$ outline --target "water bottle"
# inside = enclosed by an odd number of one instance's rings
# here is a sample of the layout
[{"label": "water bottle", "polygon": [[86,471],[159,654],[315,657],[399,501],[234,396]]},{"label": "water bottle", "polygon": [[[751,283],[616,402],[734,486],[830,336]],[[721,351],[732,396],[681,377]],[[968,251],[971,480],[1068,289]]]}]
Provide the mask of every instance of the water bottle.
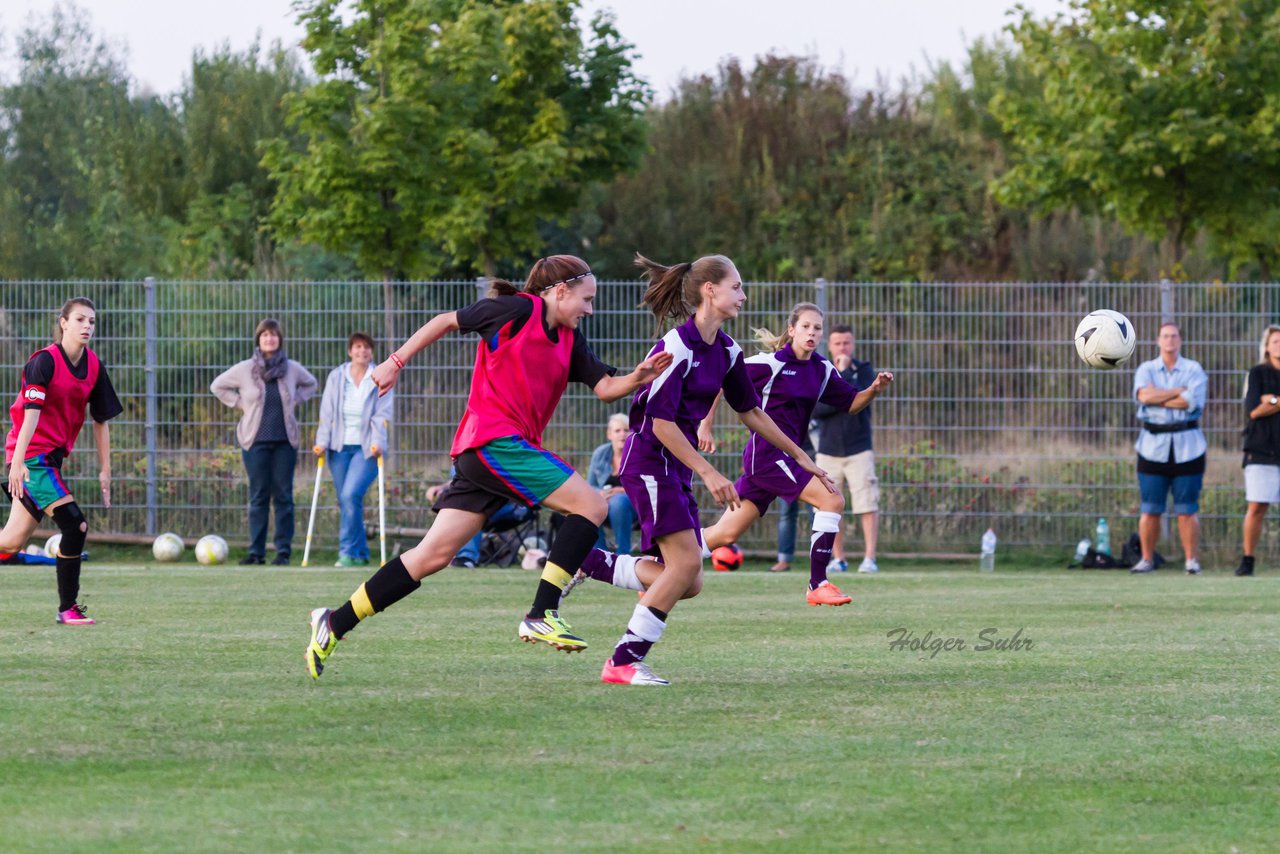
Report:
[{"label": "water bottle", "polygon": [[989,528],[984,534],[981,540],[980,565],[980,571],[988,572],[994,571],[995,561],[995,554],[997,539],[995,532]]},{"label": "water bottle", "polygon": [[1076,549],[1074,559],[1074,563],[1079,564],[1084,560],[1091,545],[1091,541],[1087,538],[1083,538],[1079,542]]},{"label": "water bottle", "polygon": [[1098,553],[1102,554],[1111,555],[1111,549],[1109,537],[1109,527],[1105,517],[1100,517],[1098,521],[1095,534],[1096,542],[1095,548]]}]

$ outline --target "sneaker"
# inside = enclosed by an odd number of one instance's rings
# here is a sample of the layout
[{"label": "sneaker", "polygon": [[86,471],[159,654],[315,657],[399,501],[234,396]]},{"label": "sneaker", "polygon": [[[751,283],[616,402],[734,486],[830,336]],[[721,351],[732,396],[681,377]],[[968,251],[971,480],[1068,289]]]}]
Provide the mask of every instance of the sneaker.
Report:
[{"label": "sneaker", "polygon": [[769,571],[772,572],[777,573],[790,571],[791,567],[789,562],[780,560],[770,567]]},{"label": "sneaker", "polygon": [[558,611],[548,610],[541,619],[524,618],[518,630],[518,637],[528,643],[543,642],[557,649],[570,653],[586,649],[587,645],[585,640],[575,635],[567,623],[559,617]]},{"label": "sneaker", "polygon": [[817,588],[809,590],[806,597],[807,604],[814,606],[826,605],[835,606],[841,606],[849,603],[853,600],[830,581],[821,583]]},{"label": "sneaker", "polygon": [[579,569],[562,591],[559,600],[562,607],[564,601],[570,594],[574,588],[588,579],[589,577],[583,570]]},{"label": "sneaker", "polygon": [[272,565],[281,566],[289,565],[290,561],[290,554],[277,553],[271,562]]},{"label": "sneaker", "polygon": [[1133,574],[1149,573],[1154,571],[1155,569],[1154,563],[1150,560],[1144,559],[1140,559],[1138,563],[1133,566],[1129,571]]},{"label": "sneaker", "polygon": [[334,650],[338,639],[330,630],[329,621],[331,613],[330,609],[324,608],[318,608],[311,611],[310,616],[311,636],[305,655],[308,672],[313,679],[318,679],[323,671],[324,663]]},{"label": "sneaker", "polygon": [[860,573],[874,573],[878,572],[878,567],[874,558],[865,558],[860,564],[857,571]]},{"label": "sneaker", "polygon": [[638,662],[622,665],[615,665],[610,658],[605,664],[602,672],[601,681],[606,683],[632,685],[661,686],[671,685],[670,681],[656,676],[644,662]]},{"label": "sneaker", "polygon": [[1191,558],[1186,560],[1185,565],[1185,570],[1188,575],[1197,575],[1201,573],[1201,566],[1198,559]]},{"label": "sneaker", "polygon": [[834,559],[828,563],[826,570],[828,573],[837,572],[848,572],[848,562],[842,559],[838,560]]},{"label": "sneaker", "polygon": [[75,604],[66,610],[59,612],[56,616],[56,623],[66,625],[94,625],[96,621],[89,617],[85,613],[84,606],[80,604]]},{"label": "sneaker", "polygon": [[1240,564],[1234,571],[1235,576],[1242,577],[1252,576],[1254,573],[1254,567],[1252,562],[1243,558]]},{"label": "sneaker", "polygon": [[476,562],[469,558],[463,558],[455,557],[450,564],[452,567],[463,568],[476,568]]},{"label": "sneaker", "polygon": [[[368,566],[369,562],[368,559],[363,559],[344,556],[340,556],[333,566],[346,568]],[[276,561],[276,563],[280,563],[279,557]],[[287,556],[284,562],[287,563]]]},{"label": "sneaker", "polygon": [[247,555],[239,561],[239,565],[264,565],[264,560],[262,556],[256,555],[251,553]]}]

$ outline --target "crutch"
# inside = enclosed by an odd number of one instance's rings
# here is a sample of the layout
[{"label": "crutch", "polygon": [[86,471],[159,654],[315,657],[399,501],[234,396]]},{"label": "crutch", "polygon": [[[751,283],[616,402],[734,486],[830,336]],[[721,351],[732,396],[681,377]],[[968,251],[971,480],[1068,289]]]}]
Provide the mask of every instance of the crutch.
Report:
[{"label": "crutch", "polygon": [[[385,497],[384,460],[384,450],[380,448],[377,458],[378,476],[379,524],[380,566],[385,564],[387,560],[386,549]],[[384,421],[384,432],[388,422]]]},{"label": "crutch", "polygon": [[301,567],[308,567],[309,557],[320,489],[324,464],[324,456],[320,454],[317,458],[316,477],[311,506],[310,516],[308,521],[304,552]]}]

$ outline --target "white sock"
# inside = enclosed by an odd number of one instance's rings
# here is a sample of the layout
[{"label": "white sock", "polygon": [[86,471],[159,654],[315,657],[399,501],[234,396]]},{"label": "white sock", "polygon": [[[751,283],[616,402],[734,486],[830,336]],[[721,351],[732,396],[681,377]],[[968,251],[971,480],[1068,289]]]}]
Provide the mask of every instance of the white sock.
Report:
[{"label": "white sock", "polygon": [[651,642],[658,642],[665,628],[665,623],[656,616],[648,607],[637,603],[627,627],[627,632],[638,639]]},{"label": "white sock", "polygon": [[822,533],[834,533],[839,531],[841,514],[829,511],[817,511],[814,515],[811,538],[811,547],[817,540]]},{"label": "white sock", "polygon": [[646,589],[638,577],[636,570],[637,565],[644,557],[624,554],[618,554],[614,563],[613,586],[624,589],[642,591]]},{"label": "white sock", "polygon": [[711,557],[711,551],[706,542],[706,534],[705,529],[700,529],[699,534],[700,543],[702,551],[701,554],[702,559],[707,559]]}]

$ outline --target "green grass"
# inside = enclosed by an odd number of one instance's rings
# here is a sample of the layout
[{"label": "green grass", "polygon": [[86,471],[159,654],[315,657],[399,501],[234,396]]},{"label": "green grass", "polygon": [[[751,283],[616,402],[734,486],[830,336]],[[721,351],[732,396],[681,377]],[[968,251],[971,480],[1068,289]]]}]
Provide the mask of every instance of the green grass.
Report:
[{"label": "green grass", "polygon": [[[1278,579],[1158,574],[906,570],[890,563],[879,576],[839,578],[855,603],[839,609],[805,607],[801,572],[710,574],[703,596],[678,607],[650,662],[673,686],[647,689],[602,685],[598,673],[635,603],[634,595],[591,583],[575,592],[566,613],[593,647],[572,657],[514,641],[517,618],[533,591],[535,574],[513,570],[448,571],[344,640],[319,685],[308,680],[301,662],[309,607],[342,602],[364,571],[89,564],[84,587],[95,627],[55,627],[51,570],[5,567],[0,576],[0,847],[7,851],[614,851],[1273,851],[1280,820],[1280,697],[1276,658]],[[968,649],[937,653],[890,650],[888,632],[897,627],[966,640]],[[986,626],[1032,639],[1032,649],[978,652],[972,648]]]}]

